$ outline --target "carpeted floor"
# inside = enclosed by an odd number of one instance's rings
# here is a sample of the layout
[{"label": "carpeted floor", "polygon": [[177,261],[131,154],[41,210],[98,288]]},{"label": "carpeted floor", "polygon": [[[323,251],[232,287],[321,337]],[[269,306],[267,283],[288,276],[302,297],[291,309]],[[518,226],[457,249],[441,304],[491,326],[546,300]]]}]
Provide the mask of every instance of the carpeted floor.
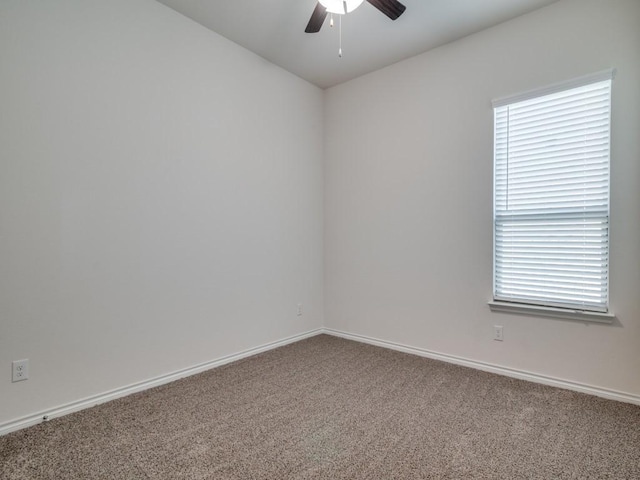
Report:
[{"label": "carpeted floor", "polygon": [[492,479],[640,479],[640,407],[525,382],[332,337],[321,335],[151,390],[0,437],[0,479],[26,479]]}]

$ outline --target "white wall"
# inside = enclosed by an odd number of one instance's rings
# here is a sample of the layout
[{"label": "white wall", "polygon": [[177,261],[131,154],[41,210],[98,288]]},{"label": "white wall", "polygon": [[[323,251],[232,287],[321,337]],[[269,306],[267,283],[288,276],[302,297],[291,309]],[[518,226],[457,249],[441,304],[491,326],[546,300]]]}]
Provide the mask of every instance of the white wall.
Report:
[{"label": "white wall", "polygon": [[[568,0],[324,92],[150,0],[55,0],[0,0],[0,368],[0,425],[24,416],[309,330],[323,325],[323,164],[324,154],[324,312],[326,327],[640,395],[640,147],[640,57],[640,2],[633,0]],[[611,305],[619,320],[611,326],[491,313],[486,305],[491,293],[492,99],[611,67],[615,67],[613,119]],[[9,362],[29,357],[32,377],[26,382],[10,383]],[[505,342],[491,341],[493,323],[505,325]],[[304,317],[294,315],[297,302],[305,303]]]},{"label": "white wall", "polygon": [[[325,325],[331,328],[434,351],[636,395],[640,394],[640,93],[640,3],[636,0],[567,0],[326,91],[325,148]],[[611,261],[611,306],[619,321],[609,326],[490,312],[487,304],[492,292],[492,100],[612,67],[619,69],[613,86]],[[505,341],[492,341],[492,325],[503,324]]]},{"label": "white wall", "polygon": [[[0,374],[0,425],[20,417],[320,327],[322,323],[322,212],[323,92],[152,0],[58,0],[54,1],[2,0],[0,4]],[[30,358],[30,380],[11,384],[10,361]],[[304,316],[296,317],[296,303],[304,303]]]}]

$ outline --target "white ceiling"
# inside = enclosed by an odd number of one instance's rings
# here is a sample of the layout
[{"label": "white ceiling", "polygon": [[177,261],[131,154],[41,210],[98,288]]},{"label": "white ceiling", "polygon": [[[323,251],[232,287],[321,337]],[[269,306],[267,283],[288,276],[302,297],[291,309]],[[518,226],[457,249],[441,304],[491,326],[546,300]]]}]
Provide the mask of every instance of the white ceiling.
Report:
[{"label": "white ceiling", "polygon": [[405,13],[393,22],[367,2],[351,13],[343,17],[342,32],[343,58],[338,58],[338,27],[330,28],[328,18],[319,34],[306,34],[304,30],[315,7],[317,0],[157,0],[210,29],[272,62],[322,88],[327,88],[476,32],[557,1],[553,0],[399,0],[407,7]]}]

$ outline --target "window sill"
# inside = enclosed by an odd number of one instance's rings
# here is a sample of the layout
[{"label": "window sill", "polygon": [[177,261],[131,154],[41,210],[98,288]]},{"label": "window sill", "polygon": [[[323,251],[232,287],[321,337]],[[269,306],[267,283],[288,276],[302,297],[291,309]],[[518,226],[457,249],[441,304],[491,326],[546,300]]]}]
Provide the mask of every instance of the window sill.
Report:
[{"label": "window sill", "polygon": [[615,315],[611,313],[589,312],[583,311],[541,306],[511,303],[491,300],[487,303],[492,311],[498,312],[520,314],[547,317],[607,324],[612,324],[615,319]]}]

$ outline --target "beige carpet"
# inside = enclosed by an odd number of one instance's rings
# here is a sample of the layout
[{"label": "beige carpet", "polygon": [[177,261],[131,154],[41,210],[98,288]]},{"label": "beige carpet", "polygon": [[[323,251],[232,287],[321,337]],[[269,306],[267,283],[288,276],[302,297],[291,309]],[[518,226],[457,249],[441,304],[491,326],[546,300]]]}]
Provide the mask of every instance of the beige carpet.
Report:
[{"label": "beige carpet", "polygon": [[0,438],[0,479],[411,479],[415,478],[482,479],[640,479],[640,407],[529,383],[323,335],[27,429]]}]

